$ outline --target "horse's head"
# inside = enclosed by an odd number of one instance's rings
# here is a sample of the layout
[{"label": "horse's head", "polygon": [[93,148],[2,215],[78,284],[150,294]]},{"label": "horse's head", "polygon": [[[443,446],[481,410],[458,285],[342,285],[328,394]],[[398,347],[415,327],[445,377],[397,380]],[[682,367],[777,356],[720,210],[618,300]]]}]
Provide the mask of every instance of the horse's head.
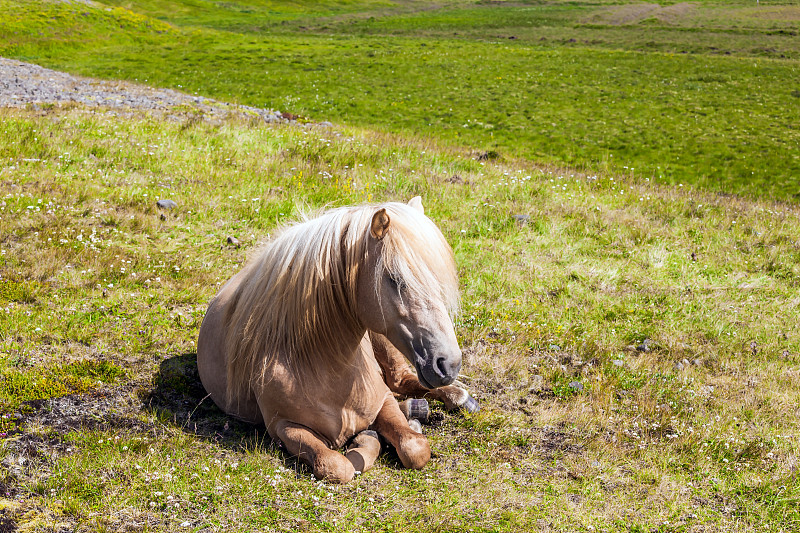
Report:
[{"label": "horse's head", "polygon": [[430,389],[453,383],[461,368],[462,355],[456,337],[451,316],[458,304],[457,280],[452,250],[437,227],[424,214],[421,198],[416,197],[407,204],[392,204],[375,209],[367,237],[366,260],[360,271],[358,282],[358,303],[360,319],[368,329],[385,335],[392,343],[415,366],[420,382]]}]

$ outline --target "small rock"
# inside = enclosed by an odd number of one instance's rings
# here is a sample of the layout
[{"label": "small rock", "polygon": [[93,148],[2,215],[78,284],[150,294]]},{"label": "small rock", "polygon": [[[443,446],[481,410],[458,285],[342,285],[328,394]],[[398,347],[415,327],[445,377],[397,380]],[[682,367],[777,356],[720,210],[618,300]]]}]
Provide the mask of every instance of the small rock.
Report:
[{"label": "small rock", "polygon": [[698,358],[697,358],[693,360],[693,364],[696,366],[700,366],[702,363],[702,361]]},{"label": "small rock", "polygon": [[562,348],[558,345],[554,344],[550,344],[549,347],[550,350],[555,351],[560,351],[561,349]]},{"label": "small rock", "polygon": [[541,391],[543,387],[544,380],[541,375],[535,375],[531,377],[530,384],[529,393],[537,393]]},{"label": "small rock", "polygon": [[232,236],[228,236],[227,239],[227,243],[232,245],[238,248],[240,245],[240,241],[236,238]]},{"label": "small rock", "polygon": [[518,225],[523,226],[527,225],[530,219],[529,215],[520,214],[516,214],[512,216],[514,217],[513,218]]},{"label": "small rock", "polygon": [[331,122],[327,121],[322,121],[324,122],[320,122],[317,124],[319,127],[328,128],[333,127],[333,125]]},{"label": "small rock", "polygon": [[581,382],[575,381],[569,383],[569,387],[573,389],[574,390],[579,392],[584,390],[584,386]]},{"label": "small rock", "polygon": [[617,360],[612,360],[612,364],[615,366],[621,367],[624,365],[624,361],[621,359],[615,359]]},{"label": "small rock", "polygon": [[649,352],[650,350],[650,342],[651,342],[649,338],[645,338],[641,344],[636,347],[636,350],[642,352]]},{"label": "small rock", "polygon": [[162,213],[161,215],[160,213],[160,220],[164,221],[166,220],[166,216]]},{"label": "small rock", "polygon": [[688,359],[684,358],[681,362],[683,363],[685,367],[687,367],[691,364]]},{"label": "small rock", "polygon": [[675,370],[679,371],[683,370],[684,366],[684,365],[681,361],[677,361],[674,366]]},{"label": "small rock", "polygon": [[171,209],[177,207],[177,203],[172,200],[168,199],[161,199],[157,201],[157,206],[162,209]]}]

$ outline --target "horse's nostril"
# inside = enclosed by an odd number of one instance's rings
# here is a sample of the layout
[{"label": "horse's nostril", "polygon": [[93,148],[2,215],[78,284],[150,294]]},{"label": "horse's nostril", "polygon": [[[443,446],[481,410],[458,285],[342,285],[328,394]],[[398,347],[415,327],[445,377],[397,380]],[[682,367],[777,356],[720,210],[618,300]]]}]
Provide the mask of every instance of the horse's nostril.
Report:
[{"label": "horse's nostril", "polygon": [[444,357],[440,357],[435,360],[436,371],[440,377],[449,377],[449,371],[447,363]]}]

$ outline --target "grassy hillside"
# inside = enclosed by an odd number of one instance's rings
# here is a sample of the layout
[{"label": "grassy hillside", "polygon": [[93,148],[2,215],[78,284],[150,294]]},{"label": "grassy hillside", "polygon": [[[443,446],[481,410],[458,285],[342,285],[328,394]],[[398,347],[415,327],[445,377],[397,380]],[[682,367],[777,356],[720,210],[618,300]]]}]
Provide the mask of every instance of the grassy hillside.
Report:
[{"label": "grassy hillside", "polygon": [[[152,116],[124,117],[77,108],[0,111],[0,404],[4,434],[0,457],[0,519],[29,531],[248,531],[265,530],[386,531],[791,531],[800,523],[797,475],[800,338],[796,326],[800,256],[799,210],[793,206],[722,198],[687,187],[666,188],[626,174],[588,173],[520,162],[478,161],[473,152],[444,148],[428,141],[354,129],[301,128],[232,120],[214,127],[191,115],[177,122]],[[464,380],[484,408],[477,416],[445,414],[438,405],[428,433],[435,457],[423,472],[404,471],[390,452],[372,470],[345,487],[322,483],[269,443],[262,431],[228,420],[204,399],[195,368],[196,335],[208,301],[221,283],[238,270],[255,243],[298,211],[365,201],[404,200],[418,194],[455,249],[465,303],[456,330],[465,354]],[[175,210],[161,212],[154,204],[159,197],[177,201]],[[518,224],[512,215],[529,215],[528,223]]]},{"label": "grassy hillside", "polygon": [[591,170],[601,168],[647,177],[658,183],[693,184],[709,190],[793,201],[800,192],[797,118],[799,46],[798,7],[792,3],[723,1],[670,5],[599,2],[325,2],[270,2],[210,3],[185,0],[109,1],[104,4],[32,3],[0,0],[0,9],[9,16],[0,21],[0,54],[90,75],[141,80],[247,104],[276,108],[320,119],[434,137],[441,142]]},{"label": "grassy hillside", "polygon": [[[727,1],[664,5],[600,2],[263,1],[27,2],[0,0],[0,54],[112,78],[127,78],[341,123],[335,127],[275,125],[233,117],[212,125],[196,109],[174,109],[178,118],[48,105],[0,110],[0,530],[45,531],[791,531],[800,528],[798,465],[800,227],[797,111],[799,47],[797,5]],[[275,227],[305,211],[361,202],[404,201],[418,194],[456,252],[464,303],[455,328],[465,355],[463,379],[484,409],[476,415],[447,414],[439,405],[426,429],[434,457],[423,472],[404,471],[391,451],[349,486],[335,486],[314,479],[256,428],[231,421],[209,403],[196,375],[196,338],[208,301]],[[168,212],[155,207],[161,197],[178,203]]]}]

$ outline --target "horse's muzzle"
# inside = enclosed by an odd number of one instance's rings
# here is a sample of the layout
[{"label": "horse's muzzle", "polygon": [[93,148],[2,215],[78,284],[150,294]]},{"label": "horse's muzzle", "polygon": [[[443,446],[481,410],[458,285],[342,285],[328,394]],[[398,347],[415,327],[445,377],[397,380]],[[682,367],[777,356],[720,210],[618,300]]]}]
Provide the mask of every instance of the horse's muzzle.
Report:
[{"label": "horse's muzzle", "polygon": [[450,384],[457,379],[459,373],[461,368],[462,356],[461,351],[457,350],[447,355],[440,353],[431,354],[431,351],[423,347],[419,351],[415,345],[415,364],[419,381],[426,388],[432,389]]}]

